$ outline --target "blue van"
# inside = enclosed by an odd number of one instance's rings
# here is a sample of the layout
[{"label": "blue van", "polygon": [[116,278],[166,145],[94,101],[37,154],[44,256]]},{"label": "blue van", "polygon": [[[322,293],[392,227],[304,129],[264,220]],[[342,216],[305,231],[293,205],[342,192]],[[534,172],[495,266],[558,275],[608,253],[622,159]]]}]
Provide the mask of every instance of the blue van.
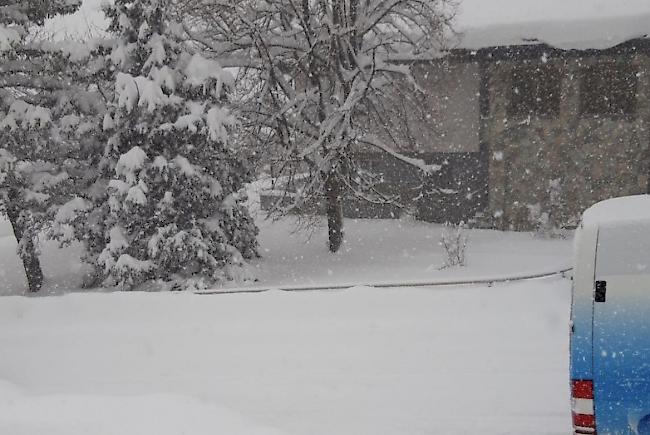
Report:
[{"label": "blue van", "polygon": [[584,213],[582,221],[576,232],[573,290],[571,317],[571,389],[574,434],[627,434],[650,435],[650,195],[641,195],[607,200],[593,206]]}]

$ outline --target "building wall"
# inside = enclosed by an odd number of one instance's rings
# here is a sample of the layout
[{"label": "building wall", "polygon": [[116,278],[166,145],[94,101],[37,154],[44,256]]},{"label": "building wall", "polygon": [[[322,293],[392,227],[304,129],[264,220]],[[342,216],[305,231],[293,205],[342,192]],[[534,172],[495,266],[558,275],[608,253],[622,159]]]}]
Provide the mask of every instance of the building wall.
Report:
[{"label": "building wall", "polygon": [[[480,69],[477,61],[463,61],[443,59],[430,62],[415,63],[412,67],[412,77],[423,92],[415,92],[410,79],[400,75],[394,77],[394,83],[385,89],[384,97],[377,100],[376,107],[381,116],[369,119],[369,130],[383,142],[404,153],[422,153],[441,152],[446,153],[479,151],[479,107]],[[368,152],[373,149],[363,149]]]},{"label": "building wall", "polygon": [[[650,142],[650,58],[645,54],[638,54],[618,56],[617,61],[630,62],[638,68],[637,107],[635,116],[623,117],[580,115],[580,90],[581,68],[610,60],[602,56],[552,58],[543,60],[559,68],[561,72],[560,110],[558,116],[538,117],[508,117],[508,107],[512,84],[512,69],[522,61],[498,61],[484,63],[484,89],[487,93],[486,115],[482,127],[482,139],[488,148],[489,170],[489,213],[496,227],[504,229],[525,230],[534,228],[537,224],[531,213],[547,212],[554,226],[569,227],[577,223],[582,212],[595,202],[612,197],[646,192],[648,185],[648,150]],[[542,58],[531,62],[542,64]]]},{"label": "building wall", "polygon": [[416,125],[412,128],[420,133],[419,138],[421,145],[421,150],[425,152],[479,152],[479,110],[480,70],[478,62],[464,62],[442,61],[443,62],[418,64],[413,67],[413,74],[416,81],[426,94],[423,103],[431,115],[423,121],[425,125]]},{"label": "building wall", "polygon": [[[382,181],[376,188],[381,193],[392,198],[420,219],[435,222],[454,222],[467,221],[486,208],[487,200],[487,173],[484,156],[480,146],[480,124],[479,95],[481,79],[479,62],[444,59],[440,61],[416,63],[412,67],[413,77],[423,93],[413,92],[410,83],[398,82],[391,97],[381,109],[386,123],[370,128],[380,139],[406,156],[419,159],[428,164],[440,165],[441,170],[427,177],[411,165],[369,147],[362,147],[355,159],[362,168],[380,176]],[[355,198],[347,198],[346,217],[397,217],[404,212],[393,205],[378,205]]]}]

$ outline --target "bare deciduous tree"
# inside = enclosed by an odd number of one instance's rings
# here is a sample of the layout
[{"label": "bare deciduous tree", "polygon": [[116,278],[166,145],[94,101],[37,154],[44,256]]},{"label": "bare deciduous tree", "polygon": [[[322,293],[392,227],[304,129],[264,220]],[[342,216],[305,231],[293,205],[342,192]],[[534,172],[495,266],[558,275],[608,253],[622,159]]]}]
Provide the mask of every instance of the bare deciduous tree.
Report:
[{"label": "bare deciduous tree", "polygon": [[376,176],[360,168],[355,153],[361,150],[378,150],[413,165],[419,171],[427,172],[432,169],[421,161],[401,154],[391,134],[392,125],[384,109],[396,95],[404,95],[404,83],[415,93],[420,90],[410,74],[410,60],[435,56],[439,51],[456,9],[453,0],[258,0],[228,1],[180,0],[177,6],[185,21],[185,29],[194,40],[226,62],[224,66],[237,67],[243,83],[251,85],[241,105],[248,132],[257,145],[270,151],[277,163],[274,174],[283,180],[284,197],[276,203],[275,211],[284,213],[306,207],[310,202],[324,200],[329,230],[329,247],[332,252],[338,251],[343,239],[342,198],[349,194],[370,199],[386,200],[375,188]]}]

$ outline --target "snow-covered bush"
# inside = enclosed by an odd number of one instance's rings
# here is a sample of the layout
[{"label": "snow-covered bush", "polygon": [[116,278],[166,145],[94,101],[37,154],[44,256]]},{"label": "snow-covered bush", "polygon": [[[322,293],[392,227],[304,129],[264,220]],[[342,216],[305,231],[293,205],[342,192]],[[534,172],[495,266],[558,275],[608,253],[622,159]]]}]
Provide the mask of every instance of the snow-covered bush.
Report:
[{"label": "snow-covered bush", "polygon": [[209,282],[231,278],[229,270],[256,255],[256,228],[243,204],[245,197],[243,186],[252,179],[245,154],[229,140],[230,132],[236,125],[236,119],[227,106],[226,96],[232,84],[232,77],[215,61],[190,52],[182,40],[181,27],[169,20],[167,0],[118,0],[104,11],[111,20],[109,28],[119,40],[108,57],[107,72],[114,77],[114,93],[102,125],[107,138],[102,160],[104,197],[93,205],[93,210],[85,211],[97,225],[85,229],[95,235],[101,231],[104,243],[91,246],[89,259],[96,265],[104,284],[132,288],[148,280],[184,281],[192,276],[193,282],[203,277]]},{"label": "snow-covered bush", "polygon": [[561,206],[562,190],[561,179],[549,180],[547,191],[547,196],[543,202],[527,205],[529,214],[528,219],[535,227],[535,233],[538,237],[547,238],[563,237],[564,234],[561,228],[562,224],[559,220],[559,211]]},{"label": "snow-covered bush", "polygon": [[550,224],[549,211],[542,211],[542,205],[538,203],[527,205],[528,211],[528,218],[529,222],[533,224],[536,229],[536,233],[542,235],[547,233],[553,228]]},{"label": "snow-covered bush", "polygon": [[443,247],[445,256],[445,262],[442,268],[446,268],[466,265],[466,251],[468,240],[465,224],[461,221],[458,225],[445,224],[442,231],[440,245]]}]

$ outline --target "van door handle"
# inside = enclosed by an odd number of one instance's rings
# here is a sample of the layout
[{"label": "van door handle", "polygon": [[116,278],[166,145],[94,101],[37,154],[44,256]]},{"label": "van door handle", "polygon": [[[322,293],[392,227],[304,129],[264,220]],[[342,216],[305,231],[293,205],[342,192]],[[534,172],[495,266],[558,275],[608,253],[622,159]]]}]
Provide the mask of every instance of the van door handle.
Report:
[{"label": "van door handle", "polygon": [[606,281],[596,281],[595,286],[595,302],[606,302],[606,291],[607,285]]}]

